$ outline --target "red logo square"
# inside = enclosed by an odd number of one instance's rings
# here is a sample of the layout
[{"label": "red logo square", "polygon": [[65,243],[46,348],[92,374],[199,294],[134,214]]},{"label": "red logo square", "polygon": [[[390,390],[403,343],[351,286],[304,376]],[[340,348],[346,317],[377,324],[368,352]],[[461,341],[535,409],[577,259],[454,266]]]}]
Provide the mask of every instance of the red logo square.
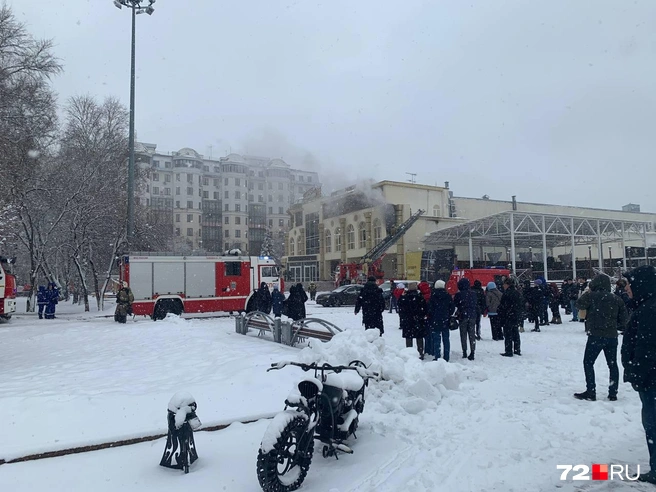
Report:
[{"label": "red logo square", "polygon": [[592,464],[592,480],[608,480],[608,464]]}]

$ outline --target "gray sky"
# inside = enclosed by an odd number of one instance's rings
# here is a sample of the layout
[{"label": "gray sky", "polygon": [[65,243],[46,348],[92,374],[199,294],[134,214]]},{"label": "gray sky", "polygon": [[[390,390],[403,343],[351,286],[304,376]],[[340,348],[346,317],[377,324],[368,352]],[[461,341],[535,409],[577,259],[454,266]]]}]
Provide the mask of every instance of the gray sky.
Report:
[{"label": "gray sky", "polygon": [[[296,167],[311,166],[343,185],[357,178],[407,180],[406,171],[417,173],[417,183],[440,184],[448,180],[455,195],[507,199],[514,194],[518,200],[612,208],[631,202],[641,204],[642,210],[656,212],[656,89],[656,4],[653,0],[449,1],[298,0],[188,1],[158,0],[154,15],[137,17],[137,139],[158,144],[160,150],[169,151],[191,146],[204,155],[223,156],[228,151],[280,156]],[[54,38],[66,72],[53,82],[62,101],[75,94],[113,95],[129,102],[129,12],[116,9],[110,0],[5,0],[36,36]]]}]

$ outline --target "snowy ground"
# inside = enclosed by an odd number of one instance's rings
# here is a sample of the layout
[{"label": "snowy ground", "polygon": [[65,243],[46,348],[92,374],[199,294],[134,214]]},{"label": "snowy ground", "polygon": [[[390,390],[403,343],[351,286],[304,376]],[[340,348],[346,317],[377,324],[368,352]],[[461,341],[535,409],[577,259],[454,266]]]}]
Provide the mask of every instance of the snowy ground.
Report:
[{"label": "snowy ground", "polygon": [[[197,398],[199,418],[207,425],[281,411],[284,399],[302,371],[292,368],[266,373],[270,362],[287,359],[310,360],[323,359],[338,363],[357,357],[381,367],[388,380],[371,384],[353,455],[325,460],[317,451],[302,491],[499,491],[651,490],[648,485],[628,483],[559,481],[558,464],[626,463],[646,465],[648,455],[641,426],[639,398],[627,385],[621,384],[618,402],[604,401],[608,372],[602,355],[596,364],[599,402],[579,402],[570,395],[585,388],[581,361],[585,340],[582,323],[545,327],[542,333],[522,333],[523,357],[500,358],[503,343],[491,341],[488,321],[484,318],[483,341],[479,342],[475,361],[460,360],[459,338],[452,332],[452,363],[418,361],[414,349],[404,349],[396,315],[386,315],[386,334],[381,342],[360,331],[360,317],[352,315],[352,308],[323,308],[309,303],[307,314],[322,317],[351,330],[330,342],[301,350],[234,333],[234,320],[227,318],[153,321],[142,319],[121,326],[97,313],[81,313],[78,306],[60,305],[57,320],[39,320],[25,313],[0,326],[0,418],[1,426],[0,458],[8,459],[32,453],[164,432],[168,399],[178,390],[187,390]],[[159,467],[164,440],[64,457],[0,466],[0,489],[48,491],[160,491],[191,487],[195,490],[259,491],[255,470],[256,452],[268,421],[236,425],[219,432],[196,432],[199,460],[188,475]]]}]

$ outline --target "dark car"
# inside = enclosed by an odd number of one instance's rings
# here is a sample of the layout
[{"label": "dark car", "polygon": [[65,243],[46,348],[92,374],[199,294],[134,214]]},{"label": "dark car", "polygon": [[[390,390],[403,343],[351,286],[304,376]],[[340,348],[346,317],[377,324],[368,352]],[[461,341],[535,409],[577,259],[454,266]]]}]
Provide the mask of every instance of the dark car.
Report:
[{"label": "dark car", "polygon": [[331,306],[354,305],[359,294],[362,289],[362,285],[344,285],[346,286],[341,286],[331,292],[319,293],[316,299],[316,303],[326,307]]}]

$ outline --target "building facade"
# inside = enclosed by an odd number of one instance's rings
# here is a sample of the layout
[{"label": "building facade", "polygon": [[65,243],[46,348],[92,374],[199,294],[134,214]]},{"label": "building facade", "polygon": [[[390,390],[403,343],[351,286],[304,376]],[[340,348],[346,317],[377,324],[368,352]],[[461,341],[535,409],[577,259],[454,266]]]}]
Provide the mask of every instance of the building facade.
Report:
[{"label": "building facade", "polygon": [[181,247],[217,253],[235,248],[258,256],[267,233],[282,246],[284,235],[290,225],[289,207],[303,196],[308,190],[321,186],[318,173],[293,169],[282,159],[243,155],[233,153],[221,158],[206,158],[188,147],[169,153],[158,152],[155,144],[136,143],[136,161],[144,180],[138,188],[138,202],[147,207],[152,218],[172,235]]},{"label": "building facade", "polygon": [[285,242],[286,255],[283,259],[288,279],[302,282],[320,280],[330,280],[339,264],[357,262],[370,250],[390,234],[416,211],[422,209],[425,213],[399,241],[388,250],[383,260],[383,269],[389,277],[395,278],[405,277],[407,273],[406,254],[412,251],[422,251],[424,236],[438,229],[441,224],[448,225],[455,221],[449,217],[449,188],[390,181],[383,181],[352,187],[338,191],[326,197],[317,196],[306,199],[290,208],[292,223]]}]

